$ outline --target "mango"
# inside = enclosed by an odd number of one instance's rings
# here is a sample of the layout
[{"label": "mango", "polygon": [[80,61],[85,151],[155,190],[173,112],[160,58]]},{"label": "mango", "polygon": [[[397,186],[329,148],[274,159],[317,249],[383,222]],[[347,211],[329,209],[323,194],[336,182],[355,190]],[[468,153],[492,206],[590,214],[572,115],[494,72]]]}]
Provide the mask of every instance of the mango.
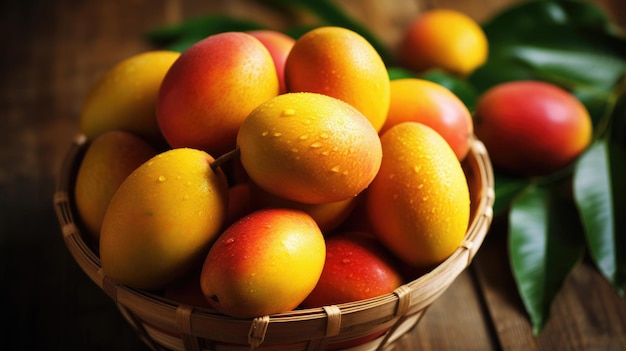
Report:
[{"label": "mango", "polygon": [[356,232],[340,232],[326,239],[326,257],[324,268],[316,286],[303,302],[302,307],[311,308],[363,300],[391,293],[403,283],[402,277],[398,269],[396,260],[388,251],[383,248],[377,240],[368,233]]},{"label": "mango", "polygon": [[380,166],[382,155],[380,140],[376,131],[368,120],[356,109],[344,101],[321,94],[304,92],[283,94],[264,102],[251,112],[242,124],[237,137],[237,144],[240,150],[240,161],[250,179],[264,190],[284,198],[304,203],[313,204],[341,201],[357,195],[366,188],[375,176]]},{"label": "mango", "polygon": [[482,141],[489,152],[494,167],[500,171],[516,176],[542,176],[559,171],[570,165],[590,145],[593,130],[591,118],[586,108],[574,95],[551,83],[530,80],[504,83],[494,86],[481,95],[476,103],[475,116],[476,135]]},{"label": "mango", "polygon": [[106,131],[119,130],[130,132],[159,147],[165,144],[164,139],[159,128],[156,117],[156,103],[162,81],[168,70],[181,53],[171,51],[160,50],[143,52],[125,59],[118,63],[106,72],[91,89],[83,104],[80,116],[80,130],[90,141]]},{"label": "mango", "polygon": [[213,169],[211,165],[214,159],[204,151],[187,148],[179,148],[160,153],[141,165],[127,177],[111,200],[104,216],[100,238],[100,258],[105,275],[118,282],[135,288],[146,289],[157,289],[181,279],[199,265],[222,228],[228,205],[228,186],[225,175],[219,168]]},{"label": "mango", "polygon": [[386,67],[381,57],[368,41],[356,32],[340,27],[326,26],[313,29],[297,39],[287,58],[285,65],[285,80],[288,92],[313,92],[335,97],[350,104],[359,110],[371,123],[378,132],[385,121],[390,101],[390,82]]},{"label": "mango", "polygon": [[146,161],[157,154],[157,150],[147,142],[133,134],[122,131],[108,131],[98,136],[89,144],[79,167],[74,188],[74,196],[78,214],[89,235],[97,241],[99,237],[104,215],[111,199],[123,181],[137,168]]},{"label": "mango", "polygon": [[405,78],[391,81],[391,102],[387,118],[379,134],[382,134],[394,125],[410,121],[423,123],[437,131],[449,143],[458,158],[461,162],[469,152],[474,132],[472,115],[466,106],[455,94],[445,87],[434,82],[416,78]]},{"label": "mango", "polygon": [[222,234],[211,248],[203,264],[200,279],[201,288],[209,303],[220,312],[236,317],[249,318],[290,311],[297,307],[314,288],[321,274],[325,259],[325,243],[323,235],[313,219],[304,212],[287,209],[267,209],[253,212],[233,224]]},{"label": "mango", "polygon": [[287,92],[284,76],[285,64],[287,58],[292,48],[295,43],[295,39],[281,32],[273,30],[254,30],[246,32],[258,39],[268,50],[274,62],[279,81],[279,93],[283,94]]},{"label": "mango", "polygon": [[465,235],[469,223],[470,209],[470,200],[468,184],[460,163],[451,148],[442,136],[430,127],[417,122],[405,122],[393,126],[381,136],[384,157],[378,174],[366,192],[366,209],[375,235],[394,255],[413,267],[431,267],[441,262],[451,255],[460,245]]},{"label": "mango", "polygon": [[421,73],[430,70],[439,69],[460,77],[467,77],[488,60],[489,45],[487,37],[480,25],[476,20],[464,13],[456,10],[439,8],[427,11],[419,15],[405,28],[403,36],[398,45],[398,54],[401,64],[408,68]]},{"label": "mango", "polygon": [[157,103],[157,116],[160,129],[171,148],[188,147],[205,151],[214,157],[218,157],[235,148],[237,132],[242,122],[251,111],[261,103],[279,94],[279,85],[278,76],[271,55],[261,42],[249,34],[242,32],[226,32],[212,35],[194,44],[181,54],[164,77]]}]

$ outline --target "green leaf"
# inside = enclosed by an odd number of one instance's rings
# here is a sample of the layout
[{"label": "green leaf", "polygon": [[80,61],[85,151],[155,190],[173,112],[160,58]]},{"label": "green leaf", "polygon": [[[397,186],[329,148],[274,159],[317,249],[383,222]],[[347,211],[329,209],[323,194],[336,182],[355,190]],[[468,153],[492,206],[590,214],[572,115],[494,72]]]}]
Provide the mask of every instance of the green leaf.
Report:
[{"label": "green leaf", "polygon": [[539,334],[549,318],[551,304],[570,272],[582,259],[584,252],[584,236],[578,218],[576,208],[568,195],[568,182],[564,181],[545,185],[532,184],[513,201],[509,215],[509,247],[512,270],[521,298],[530,317],[535,335]]},{"label": "green leaf", "polygon": [[626,208],[626,151],[622,148],[606,139],[601,139],[592,145],[579,160],[576,166],[574,176],[574,195],[583,223],[591,256],[599,270],[614,287],[619,294],[623,296],[626,279]]},{"label": "green leaf", "polygon": [[396,66],[392,66],[387,68],[390,80],[400,79],[407,78],[418,78],[419,76],[418,74],[411,70],[401,67]]},{"label": "green leaf", "polygon": [[188,20],[178,24],[159,28],[148,33],[147,38],[150,42],[159,47],[165,49],[182,52],[196,42],[205,38],[210,35],[228,31],[244,31],[267,28],[266,27],[253,21],[222,15],[211,15]]},{"label": "green leaf", "polygon": [[579,89],[573,92],[574,96],[584,104],[592,120],[592,124],[597,133],[599,127],[611,112],[613,108],[612,99],[615,99],[615,91],[596,89]]},{"label": "green leaf", "polygon": [[490,32],[487,32],[490,48],[490,55],[487,63],[475,71],[469,78],[477,87],[484,90],[495,84],[514,79],[537,79],[551,82],[570,90],[594,87],[602,89],[611,89],[626,71],[626,42],[623,38],[613,37],[603,32],[585,31],[567,26],[551,25],[537,25],[537,26],[518,33],[515,40],[500,41],[490,38]]},{"label": "green leaf", "polygon": [[494,188],[496,196],[493,208],[494,214],[499,214],[507,210],[510,206],[512,201],[520,194],[531,184],[531,180],[528,178],[510,176],[497,172],[495,174],[495,181]]},{"label": "green leaf", "polygon": [[550,25],[559,25],[577,27],[598,30],[614,34],[618,32],[618,28],[611,21],[610,17],[599,7],[591,2],[572,0],[552,0],[550,1],[527,1],[510,7],[499,13],[484,26],[486,30],[490,32],[490,37],[496,40],[516,41],[516,33],[527,31],[539,26]]}]

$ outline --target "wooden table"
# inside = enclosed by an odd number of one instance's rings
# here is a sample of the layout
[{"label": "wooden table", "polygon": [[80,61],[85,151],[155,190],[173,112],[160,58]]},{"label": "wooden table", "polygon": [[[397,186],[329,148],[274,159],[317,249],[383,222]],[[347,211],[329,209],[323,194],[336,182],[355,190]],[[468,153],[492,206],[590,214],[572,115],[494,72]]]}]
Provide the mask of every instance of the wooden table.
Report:
[{"label": "wooden table", "polygon": [[[0,124],[0,299],[2,303],[0,337],[2,350],[147,350],[118,312],[112,301],[85,276],[66,250],[52,206],[52,195],[60,165],[73,137],[78,133],[78,114],[88,89],[104,71],[123,58],[151,48],[142,35],[154,28],[210,12],[225,11],[234,15],[252,16],[277,24],[281,19],[257,3],[250,1],[116,0],[98,1],[47,0],[35,1],[8,0],[0,4]],[[505,246],[505,224],[498,218],[473,263],[429,310],[418,326],[399,343],[397,350],[626,350],[626,300],[619,298],[591,265],[585,262],[573,272],[553,306],[550,322],[539,337],[533,337],[529,323],[511,277]],[[387,44],[397,41],[401,29],[417,13],[429,7],[447,6],[462,10],[481,21],[515,1],[491,0],[482,2],[393,0],[386,2],[340,1],[352,14],[367,23]],[[622,0],[598,2],[624,27],[626,12]]]}]

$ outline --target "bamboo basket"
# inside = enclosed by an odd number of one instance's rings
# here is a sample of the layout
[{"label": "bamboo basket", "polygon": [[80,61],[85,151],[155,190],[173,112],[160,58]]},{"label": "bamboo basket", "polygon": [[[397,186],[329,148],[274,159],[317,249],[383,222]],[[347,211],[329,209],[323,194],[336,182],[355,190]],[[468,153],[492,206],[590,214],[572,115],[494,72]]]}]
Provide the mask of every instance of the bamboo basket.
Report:
[{"label": "bamboo basket", "polygon": [[143,341],[153,350],[220,351],[253,350],[331,350],[340,349],[356,351],[392,350],[397,340],[415,326],[431,304],[446,290],[471,262],[483,242],[493,218],[494,182],[492,166],[483,143],[474,138],[469,155],[462,163],[469,184],[471,200],[471,216],[468,230],[460,247],[446,260],[424,275],[399,287],[392,293],[370,299],[320,308],[306,309],[249,319],[238,319],[221,314],[214,310],[181,304],[152,293],[131,288],[114,282],[103,274],[98,255],[81,235],[81,228],[72,198],[73,185],[79,164],[87,146],[87,139],[80,134],[73,142],[61,168],[54,197],[54,204],[65,243],[70,253],[82,269],[115,303],[124,317],[132,326]]}]

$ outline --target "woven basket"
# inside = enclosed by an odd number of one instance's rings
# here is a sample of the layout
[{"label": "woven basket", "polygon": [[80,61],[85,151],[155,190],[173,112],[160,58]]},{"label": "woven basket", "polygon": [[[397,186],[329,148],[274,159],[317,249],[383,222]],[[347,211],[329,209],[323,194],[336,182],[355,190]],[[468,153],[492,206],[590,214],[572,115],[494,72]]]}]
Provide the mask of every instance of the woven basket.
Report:
[{"label": "woven basket", "polygon": [[181,304],[151,293],[130,288],[112,281],[103,274],[99,258],[90,245],[83,239],[72,197],[73,185],[79,164],[87,145],[85,136],[78,136],[74,141],[63,163],[54,198],[54,204],[67,248],[82,269],[117,305],[122,314],[148,346],[155,350],[300,350],[329,350],[344,347],[350,343],[357,345],[348,349],[357,351],[374,350],[391,350],[398,339],[416,325],[425,311],[453,282],[471,262],[483,241],[493,218],[494,182],[492,167],[484,145],[478,140],[473,140],[471,150],[463,163],[471,194],[471,212],[470,225],[462,244],[448,259],[426,274],[401,286],[392,293],[370,299],[320,308],[306,309],[249,319],[238,319],[221,314],[214,310]]}]

